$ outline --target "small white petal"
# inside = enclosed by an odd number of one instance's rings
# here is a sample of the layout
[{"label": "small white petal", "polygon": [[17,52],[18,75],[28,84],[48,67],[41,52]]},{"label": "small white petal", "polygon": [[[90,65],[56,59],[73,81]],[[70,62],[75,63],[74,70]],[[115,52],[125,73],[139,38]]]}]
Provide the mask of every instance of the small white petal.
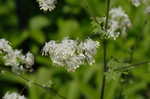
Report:
[{"label": "small white petal", "polygon": [[28,99],[26,97],[22,96],[17,93],[13,92],[14,93],[7,92],[3,97],[2,99]]},{"label": "small white petal", "polygon": [[0,51],[3,52],[7,53],[12,51],[12,48],[7,40],[3,39],[0,39]]},{"label": "small white petal", "polygon": [[41,10],[48,11],[52,11],[56,6],[55,5],[57,1],[55,0],[38,0],[39,4]]},{"label": "small white petal", "polygon": [[32,53],[28,52],[25,57],[25,63],[27,68],[31,68],[31,67],[34,63],[34,57]]}]

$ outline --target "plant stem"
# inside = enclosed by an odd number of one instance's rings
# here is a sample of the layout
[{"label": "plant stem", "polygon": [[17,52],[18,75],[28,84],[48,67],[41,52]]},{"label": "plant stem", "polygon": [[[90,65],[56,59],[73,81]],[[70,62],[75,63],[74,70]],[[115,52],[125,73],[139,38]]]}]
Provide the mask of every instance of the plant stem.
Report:
[{"label": "plant stem", "polygon": [[109,16],[110,4],[110,0],[107,0],[107,6],[106,17],[105,30],[107,33],[108,25]]},{"label": "plant stem", "polygon": [[[53,88],[45,86],[42,85],[36,82],[32,82],[33,85],[37,86],[46,90],[46,91],[50,91],[57,95],[58,96],[63,99],[67,99],[66,98],[58,93],[58,91]],[[30,80],[26,78],[19,74],[14,74],[25,81],[30,82]]]},{"label": "plant stem", "polygon": [[133,64],[132,64],[125,66],[124,66],[114,69],[114,71],[125,71],[132,68],[138,67],[145,64],[150,64],[150,61],[144,61],[142,62],[137,63]]},{"label": "plant stem", "polygon": [[104,99],[105,86],[106,80],[105,72],[107,72],[107,58],[106,60],[107,56],[107,44],[106,40],[104,40],[103,45],[103,55],[104,53],[103,58],[103,65],[104,63],[103,70],[103,74],[102,83],[102,87],[100,91],[101,91],[100,99]]},{"label": "plant stem", "polygon": [[42,84],[32,81],[31,81],[27,78],[24,77],[20,74],[15,73],[10,71],[11,70],[5,69],[7,68],[0,67],[0,70],[2,70],[6,72],[8,72],[14,75],[27,82],[28,83],[32,82],[30,83],[45,90],[53,93],[63,99],[66,99],[64,96],[60,95],[56,89],[42,85]]},{"label": "plant stem", "polygon": [[[102,83],[102,87],[100,91],[101,91],[100,99],[104,99],[104,95],[105,89],[106,80],[105,71],[106,73],[108,69],[107,64],[107,41],[108,40],[104,39],[103,44],[103,56],[104,54],[103,61],[103,65],[104,63],[103,68],[103,76]],[[107,32],[108,26],[109,16],[110,4],[110,0],[107,0],[107,6],[106,17],[105,28],[105,32]]]}]

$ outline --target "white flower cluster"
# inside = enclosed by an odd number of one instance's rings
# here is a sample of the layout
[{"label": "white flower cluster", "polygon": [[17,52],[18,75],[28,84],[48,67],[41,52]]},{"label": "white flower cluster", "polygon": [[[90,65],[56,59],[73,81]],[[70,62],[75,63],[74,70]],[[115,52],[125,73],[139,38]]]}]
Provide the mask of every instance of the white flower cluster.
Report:
[{"label": "white flower cluster", "polygon": [[43,48],[42,52],[44,52],[41,54],[45,55],[49,55],[53,63],[57,65],[65,67],[68,71],[75,71],[78,67],[86,62],[90,64],[93,64],[94,62],[94,55],[96,54],[97,48],[99,45],[100,44],[96,41],[90,40],[92,39],[87,39],[83,42],[78,42],[77,40],[73,40],[66,38],[63,40],[59,43],[58,43],[55,41],[51,41],[47,42]]},{"label": "white flower cluster", "polygon": [[8,92],[3,96],[3,98],[1,99],[28,99],[26,97],[22,96],[15,92],[12,93]]},{"label": "white flower cluster", "polygon": [[[120,6],[119,8],[112,8],[109,13],[110,15],[108,23],[108,28],[106,32],[105,30],[105,26],[104,28],[106,17],[101,17],[103,18],[96,17],[96,20],[94,20],[92,23],[94,30],[93,32],[97,33],[97,32],[101,34],[101,36],[108,39],[109,38],[113,38],[114,40],[118,37],[119,37],[120,34],[125,35],[127,30],[127,28],[131,26],[131,22],[128,16],[123,10]],[[98,21],[96,22],[94,21]]]},{"label": "white flower cluster", "polygon": [[55,5],[57,1],[55,0],[38,0],[39,5],[41,10],[48,11],[52,11],[56,6]]},{"label": "white flower cluster", "polygon": [[127,30],[127,28],[131,26],[131,22],[128,16],[121,7],[117,8],[112,8],[109,13],[110,13],[110,18],[109,25],[108,23],[109,28],[107,32],[108,32],[108,37],[114,38],[115,39],[121,34],[125,35]]},{"label": "white flower cluster", "polygon": [[31,67],[34,63],[34,55],[33,57],[32,53],[29,52],[25,55],[22,54],[20,50],[13,50],[13,49],[10,45],[8,41],[4,39],[0,39],[0,54],[2,58],[3,59],[6,66],[11,66],[13,72],[17,72],[19,69],[19,71],[23,71],[25,68],[30,69]]}]

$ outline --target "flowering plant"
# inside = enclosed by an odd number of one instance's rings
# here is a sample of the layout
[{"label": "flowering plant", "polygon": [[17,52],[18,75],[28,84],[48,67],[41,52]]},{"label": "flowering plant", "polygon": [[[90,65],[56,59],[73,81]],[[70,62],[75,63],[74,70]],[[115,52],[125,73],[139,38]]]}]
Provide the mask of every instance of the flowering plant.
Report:
[{"label": "flowering plant", "polygon": [[[150,98],[147,94],[149,91],[148,86],[150,81],[147,75],[149,75],[149,68],[148,64],[150,63],[149,56],[149,15],[150,11],[149,6],[150,2],[147,0],[137,0],[119,1],[107,0],[103,1],[99,0],[81,0],[80,2],[76,0],[36,0],[36,2],[21,0],[23,1],[16,1],[15,7],[13,2],[9,1],[7,9],[11,9],[10,11],[16,9],[16,15],[10,15],[6,15],[11,12],[4,11],[5,6],[0,7],[0,14],[7,14],[3,16],[8,16],[9,23],[15,24],[12,30],[10,31],[6,29],[5,25],[0,28],[0,33],[4,31],[6,32],[0,39],[0,77],[2,80],[0,78],[0,86],[2,93],[0,89],[0,98],[5,99],[60,99],[115,99],[148,99]],[[18,27],[17,32],[13,30],[13,29]],[[14,19],[14,16],[17,16],[14,21],[9,19]],[[8,33],[13,31],[14,33],[10,34]],[[140,66],[144,66],[141,68],[136,68]],[[32,13],[34,17],[30,17]],[[1,83],[5,85],[1,87]],[[13,86],[14,83],[18,84]],[[34,12],[30,13],[30,10]],[[20,34],[17,33],[19,30]],[[5,22],[5,20],[1,20]]]}]

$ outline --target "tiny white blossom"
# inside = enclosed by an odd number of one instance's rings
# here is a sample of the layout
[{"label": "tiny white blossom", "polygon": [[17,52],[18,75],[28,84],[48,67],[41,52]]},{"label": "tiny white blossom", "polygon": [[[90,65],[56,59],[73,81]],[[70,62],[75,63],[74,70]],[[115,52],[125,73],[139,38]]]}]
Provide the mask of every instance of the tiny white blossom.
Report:
[{"label": "tiny white blossom", "polygon": [[95,61],[93,55],[94,57],[97,51],[97,49],[100,45],[99,42],[95,41],[94,41],[91,39],[86,39],[85,41],[80,43],[80,51],[81,49],[84,54],[86,59],[89,64],[93,64]]},{"label": "tiny white blossom", "polygon": [[[55,52],[56,56],[61,56],[61,57],[59,57],[59,58],[63,58],[65,60],[72,56],[75,54],[76,48],[77,47],[77,42],[73,40],[66,39],[62,40],[62,42],[60,44],[57,44],[57,48]],[[58,57],[57,58],[58,58]]]},{"label": "tiny white blossom", "polygon": [[59,43],[55,42],[56,41],[51,41],[45,44],[45,45],[42,50],[42,55],[46,55],[50,56],[51,59],[53,63],[59,66],[65,67],[68,71],[75,71],[78,67],[86,62],[88,62],[90,64],[94,63],[94,55],[96,54],[96,50],[98,46],[98,42],[94,41],[90,39],[85,40],[85,42],[79,42],[75,40],[71,40],[71,39],[66,38]]},{"label": "tiny white blossom", "polygon": [[55,5],[57,1],[55,0],[38,0],[39,4],[41,10],[48,11],[52,11],[56,6]]},{"label": "tiny white blossom", "polygon": [[5,61],[5,65],[8,66],[19,66],[19,64],[18,60],[21,56],[22,58],[21,51],[17,50],[14,51],[12,51],[8,53],[3,57]]},{"label": "tiny white blossom", "polygon": [[3,51],[5,53],[13,51],[12,50],[12,49],[8,41],[4,39],[0,39],[0,50],[1,54]]},{"label": "tiny white blossom", "polygon": [[43,48],[42,55],[46,55],[44,56],[49,55],[55,52],[53,52],[56,48],[56,42],[54,41],[49,41],[51,42],[46,42],[44,47]]},{"label": "tiny white blossom", "polygon": [[25,65],[26,63],[26,68],[31,68],[32,65],[34,65],[34,57],[32,53],[28,52],[25,57],[24,59]]},{"label": "tiny white blossom", "polygon": [[22,96],[15,92],[12,93],[8,92],[3,96],[3,98],[1,99],[28,99],[26,97],[22,95]]}]

